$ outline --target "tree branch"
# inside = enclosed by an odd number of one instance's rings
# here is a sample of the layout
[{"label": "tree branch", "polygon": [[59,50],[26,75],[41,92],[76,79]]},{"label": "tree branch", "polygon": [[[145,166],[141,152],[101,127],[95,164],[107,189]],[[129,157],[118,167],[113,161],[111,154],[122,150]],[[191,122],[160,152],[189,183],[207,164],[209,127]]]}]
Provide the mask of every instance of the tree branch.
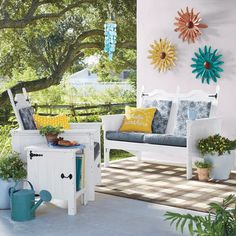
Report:
[{"label": "tree branch", "polygon": [[58,1],[52,0],[43,1],[33,0],[29,9],[25,15],[20,19],[15,20],[10,18],[10,17],[6,9],[7,0],[4,0],[4,2],[2,2],[0,11],[2,12],[3,17],[4,18],[0,20],[0,29],[7,28],[23,28],[29,24],[41,19],[45,19],[58,18],[62,16],[67,12],[71,10],[81,6],[83,4],[95,4],[97,0],[78,0],[73,3],[66,6],[64,8],[57,12],[47,13],[43,13],[35,15],[34,15],[41,5],[50,4],[54,5],[59,2]]},{"label": "tree branch", "polygon": [[[31,81],[22,82],[17,84],[10,88],[12,89],[13,94],[20,93],[22,93],[22,88],[27,88],[25,89],[29,92],[37,91],[40,90],[45,89],[53,85],[58,85],[62,79],[50,77],[49,78],[45,78]],[[0,94],[0,107],[3,107],[9,104],[9,100],[7,90]]]},{"label": "tree branch", "polygon": [[103,36],[104,38],[104,31],[102,30],[97,29],[93,29],[93,30],[86,31],[82,33],[82,34],[78,36],[77,41],[82,41],[88,37],[95,36]]}]

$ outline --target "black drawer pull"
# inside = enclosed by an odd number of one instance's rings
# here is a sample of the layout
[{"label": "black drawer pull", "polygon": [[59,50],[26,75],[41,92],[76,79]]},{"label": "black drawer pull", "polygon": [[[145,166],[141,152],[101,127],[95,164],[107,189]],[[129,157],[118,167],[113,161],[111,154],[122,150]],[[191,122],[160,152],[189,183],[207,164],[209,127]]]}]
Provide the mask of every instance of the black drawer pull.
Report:
[{"label": "black drawer pull", "polygon": [[31,160],[32,160],[33,157],[37,157],[42,156],[44,155],[42,154],[33,153],[31,150],[29,155]]},{"label": "black drawer pull", "polygon": [[67,176],[65,176],[62,172],[61,177],[62,179],[67,178],[72,179],[73,178],[72,174],[70,174]]}]

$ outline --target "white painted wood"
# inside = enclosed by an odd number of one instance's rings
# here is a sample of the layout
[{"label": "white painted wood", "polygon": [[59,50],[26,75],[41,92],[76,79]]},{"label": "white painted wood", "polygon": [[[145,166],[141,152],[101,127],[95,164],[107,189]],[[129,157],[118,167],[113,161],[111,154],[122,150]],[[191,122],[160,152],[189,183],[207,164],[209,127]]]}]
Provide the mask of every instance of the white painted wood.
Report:
[{"label": "white painted wood", "polygon": [[[87,186],[92,179],[93,181],[93,176],[89,168],[85,168],[85,172],[83,172],[84,168],[82,168],[82,175],[84,175],[84,180],[81,186],[82,190],[76,193],[76,157],[78,149],[56,149],[50,148],[45,145],[37,145],[26,147],[27,155],[27,164],[28,179],[33,185],[37,193],[38,192],[43,189],[48,190],[52,195],[53,199],[68,200],[68,215],[75,215],[77,212],[77,208],[76,199],[82,195],[84,195],[83,197],[83,203],[86,203],[84,199],[88,199],[88,193],[94,191],[94,186]],[[86,163],[93,162],[84,156],[87,155],[80,154],[78,155],[82,155],[83,162],[85,162],[85,166],[90,166]],[[30,158],[30,150],[34,153],[42,155],[43,156],[39,156]],[[61,174],[63,174],[67,177],[71,174],[73,179],[65,178],[61,179]]]},{"label": "white painted wood", "polygon": [[109,144],[106,144],[106,148],[104,148],[104,165],[105,167],[109,167],[110,161],[110,149],[108,148],[109,146]]},{"label": "white painted wood", "polygon": [[[94,158],[94,142],[98,142],[101,146],[100,137],[100,124],[91,125],[93,129],[88,129],[88,124],[83,125],[82,123],[80,124],[73,124],[73,127],[85,127],[78,129],[67,130],[63,133],[60,136],[66,139],[71,140],[75,140],[85,145],[85,149],[89,158],[92,159]],[[25,162],[27,161],[27,157],[25,147],[32,145],[39,144],[46,144],[46,138],[40,135],[38,130],[23,130],[17,129],[19,130],[11,130],[12,142],[12,147],[14,151],[20,153],[21,159]],[[94,165],[95,170],[93,171],[94,175],[94,181],[97,185],[101,183],[101,154],[100,152]],[[95,198],[91,195],[91,199]]]},{"label": "white painted wood", "polygon": [[14,97],[10,89],[7,90],[9,97],[10,101],[13,108],[13,110],[15,114],[17,121],[19,125],[19,129],[24,130],[24,127],[20,116],[19,111],[16,105],[16,103],[14,99]]},{"label": "white painted wood", "polygon": [[[185,163],[187,170],[187,179],[192,178],[192,173],[193,157],[199,157],[199,153],[196,148],[196,145],[199,138],[203,138],[216,133],[220,133],[221,129],[221,120],[217,118],[213,118],[216,113],[216,109],[218,104],[219,92],[219,87],[216,88],[217,97],[210,96],[206,93],[200,90],[194,90],[188,93],[180,93],[180,88],[176,88],[176,93],[168,93],[162,90],[155,90],[148,94],[142,91],[140,103],[141,108],[146,100],[160,99],[165,100],[172,100],[172,106],[168,123],[167,130],[166,134],[173,134],[173,132],[175,125],[179,101],[184,100],[203,101],[207,101],[212,103],[210,117],[206,119],[202,119],[191,121],[187,121],[187,148],[183,147],[166,146],[162,145],[157,145],[145,143],[139,143],[119,141],[107,140],[105,135],[107,131],[118,131],[122,123],[124,115],[115,115],[102,116],[102,121],[104,132],[104,165],[105,167],[109,166],[109,155],[110,149],[119,149],[128,151],[137,155],[137,159],[141,160],[141,153],[146,151],[147,152],[152,152],[156,153],[158,161],[158,155],[163,153],[171,155],[175,155],[182,158],[182,162]],[[215,95],[214,93],[211,95]]]},{"label": "white painted wood", "polygon": [[[15,114],[20,128],[16,132],[15,130],[11,132],[12,136],[12,142],[13,150],[19,153],[23,161],[26,162],[27,158],[26,157],[26,153],[23,149],[27,146],[40,143],[47,143],[44,137],[40,136],[38,130],[25,130],[19,113],[19,109],[31,106],[28,95],[25,88],[22,88],[22,94],[16,94],[15,100],[11,91],[12,90],[8,90],[8,94]],[[66,139],[79,141],[79,143],[88,144],[88,146],[93,145],[93,142],[98,142],[101,148],[100,133],[101,123],[97,122],[92,123],[70,123],[71,130],[66,130],[63,134],[59,135],[66,138]],[[97,185],[101,183],[101,151],[99,154],[95,162],[94,167],[95,168],[94,175],[94,181]],[[92,155],[92,153],[89,154]]]},{"label": "white painted wood", "polygon": [[199,119],[192,121],[193,120],[188,120],[187,123],[187,138],[188,136],[187,142],[188,152],[192,155],[199,155],[199,151],[198,150],[196,144],[199,140],[199,139],[209,137],[207,136],[213,135],[219,133],[221,133],[222,120],[219,118],[209,118],[205,119]]}]

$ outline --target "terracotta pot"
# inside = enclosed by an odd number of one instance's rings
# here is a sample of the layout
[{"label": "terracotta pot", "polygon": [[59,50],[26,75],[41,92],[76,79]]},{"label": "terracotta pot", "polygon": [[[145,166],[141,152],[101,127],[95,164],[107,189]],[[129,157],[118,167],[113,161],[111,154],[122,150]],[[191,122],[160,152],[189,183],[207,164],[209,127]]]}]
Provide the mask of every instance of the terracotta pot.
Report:
[{"label": "terracotta pot", "polygon": [[52,144],[56,142],[58,135],[50,134],[49,134],[45,135],[45,136],[47,140],[48,144]]},{"label": "terracotta pot", "polygon": [[207,168],[197,168],[198,177],[199,181],[208,181],[209,177],[209,169]]}]

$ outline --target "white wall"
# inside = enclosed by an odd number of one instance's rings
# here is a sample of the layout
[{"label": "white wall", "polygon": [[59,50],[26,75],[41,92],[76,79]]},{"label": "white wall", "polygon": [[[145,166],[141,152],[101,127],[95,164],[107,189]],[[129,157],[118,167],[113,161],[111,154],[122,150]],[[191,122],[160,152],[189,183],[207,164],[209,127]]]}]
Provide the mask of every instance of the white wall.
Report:
[{"label": "white wall", "polygon": [[[219,52],[223,54],[223,59],[225,63],[222,67],[224,70],[217,84],[219,84],[221,89],[220,94],[218,115],[223,118],[223,134],[232,137],[236,137],[236,45],[236,0],[145,0],[138,0],[138,11],[137,15],[138,19],[138,33],[137,37],[138,43],[138,57],[137,61],[138,73],[138,91],[141,91],[141,87],[145,85],[145,91],[148,92],[156,88],[166,90],[170,92],[176,91],[176,87],[179,85],[183,93],[195,89],[200,89],[210,93],[215,91],[216,84],[212,82],[210,85],[202,84],[200,80],[195,79],[195,74],[192,74],[192,69],[190,66],[192,62],[191,58],[194,56],[194,52],[205,45],[210,45],[215,49],[219,48]],[[202,22],[208,24],[208,28],[202,30],[203,34],[200,41],[198,41],[194,44],[183,43],[178,37],[179,33],[175,32],[174,20],[178,10],[187,6],[201,12]],[[150,59],[147,59],[149,49],[154,40],[158,40],[161,38],[167,38],[177,46],[177,66],[172,70],[165,73],[160,73],[150,65]]]}]

